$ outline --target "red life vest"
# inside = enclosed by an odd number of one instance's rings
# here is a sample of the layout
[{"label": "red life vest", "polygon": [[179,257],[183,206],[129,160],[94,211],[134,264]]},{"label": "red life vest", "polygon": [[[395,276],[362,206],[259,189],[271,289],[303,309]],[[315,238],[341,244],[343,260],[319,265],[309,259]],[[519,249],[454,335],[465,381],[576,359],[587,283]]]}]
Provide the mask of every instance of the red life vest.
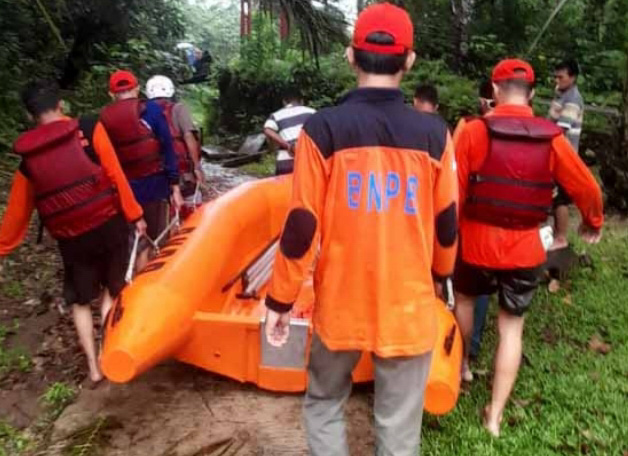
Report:
[{"label": "red life vest", "polygon": [[174,122],[173,110],[176,104],[167,99],[162,98],[155,101],[162,107],[169,126],[170,132],[173,139],[174,147],[178,163],[178,170],[181,175],[186,174],[193,173],[194,167],[181,131],[179,129]]},{"label": "red life vest", "polygon": [[77,236],[96,228],[120,212],[119,201],[115,187],[102,168],[89,157],[86,149],[90,147],[91,133],[79,128],[79,122],[73,119],[58,121],[40,126],[21,135],[14,144],[14,151],[23,158],[22,169],[34,188],[36,200],[35,204],[44,225],[54,238],[69,238]]},{"label": "red life vest", "polygon": [[163,161],[160,144],[152,131],[141,118],[145,104],[136,98],[117,101],[105,107],[101,113],[101,121],[105,127],[115,149],[122,168],[129,179],[136,179],[155,174],[163,170]]},{"label": "red life vest", "polygon": [[545,221],[552,208],[552,198],[554,183],[550,168],[551,146],[552,140],[562,132],[555,124],[543,118],[489,116],[482,119],[488,130],[490,140],[488,155],[479,170],[469,175],[469,184],[468,197],[465,203],[465,216],[488,224],[511,229],[526,229],[534,227]]}]

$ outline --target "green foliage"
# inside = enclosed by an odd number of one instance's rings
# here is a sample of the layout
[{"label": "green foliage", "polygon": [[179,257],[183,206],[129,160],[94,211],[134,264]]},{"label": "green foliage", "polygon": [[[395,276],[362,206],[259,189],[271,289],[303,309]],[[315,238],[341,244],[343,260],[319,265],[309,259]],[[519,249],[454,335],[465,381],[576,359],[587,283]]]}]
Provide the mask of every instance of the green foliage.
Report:
[{"label": "green foliage", "polygon": [[46,78],[58,81],[77,111],[98,109],[107,99],[106,75],[114,68],[125,67],[137,71],[143,76],[154,71],[165,71],[170,74],[175,74],[180,64],[169,52],[183,32],[183,23],[178,0],[76,0],[27,2],[23,1],[0,0],[0,61],[4,62],[0,70],[0,112],[4,113],[0,127],[0,151],[9,149],[17,131],[28,126],[19,101],[19,93],[23,85],[32,78]]},{"label": "green foliage", "polygon": [[273,176],[275,173],[275,168],[276,158],[274,153],[268,153],[264,155],[261,161],[245,165],[239,168],[245,174],[261,178]]},{"label": "green foliage", "polygon": [[297,41],[281,42],[275,26],[276,20],[267,14],[256,14],[253,18],[253,26],[252,35],[242,43],[241,55],[227,66],[221,66],[216,72],[215,78],[219,92],[219,129],[227,133],[246,134],[254,130],[259,130],[268,115],[281,107],[283,97],[287,89],[299,89],[307,104],[317,108],[334,104],[339,96],[353,84],[354,78],[343,57],[340,47],[336,47],[333,52],[315,61],[299,50]]},{"label": "green foliage", "polygon": [[315,63],[287,51],[287,60],[269,59],[258,68],[248,65],[248,61],[240,60],[230,68],[224,67],[218,70],[218,86],[220,93],[220,128],[227,132],[244,134],[261,128],[265,119],[273,112],[282,106],[282,99],[287,89],[297,88],[307,104],[315,108],[319,108],[335,104],[340,96],[355,84],[354,77],[339,52],[320,59],[318,69]]},{"label": "green foliage", "polygon": [[412,99],[416,86],[420,84],[432,84],[438,88],[440,104],[439,112],[448,122],[451,126],[455,126],[458,120],[463,116],[476,114],[478,102],[477,98],[478,88],[476,83],[466,78],[457,75],[447,68],[446,64],[443,60],[425,61],[418,60],[411,72],[407,74],[402,83],[402,89],[408,101]]},{"label": "green foliage", "polygon": [[41,400],[45,406],[49,409],[54,416],[58,416],[65,407],[73,401],[76,395],[76,390],[71,386],[65,383],[60,382],[56,382],[49,386],[45,393],[41,396]]},{"label": "green foliage", "polygon": [[13,371],[28,372],[31,368],[32,363],[29,355],[23,348],[19,347],[7,348],[5,343],[8,335],[17,331],[18,327],[18,323],[15,321],[12,328],[10,328],[0,325],[0,379]]},{"label": "green foliage", "polygon": [[16,456],[25,452],[28,448],[31,440],[22,432],[14,428],[4,421],[0,420],[0,456]]},{"label": "green foliage", "polygon": [[[436,418],[428,415],[424,418],[422,454],[429,456],[454,454],[501,455],[623,455],[628,449],[628,410],[625,406],[628,383],[628,331],[625,323],[628,318],[628,307],[621,305],[628,290],[624,266],[628,258],[628,234],[625,223],[613,220],[600,245],[586,248],[588,254],[592,256],[594,268],[578,268],[570,280],[561,283],[561,290],[554,295],[540,288],[525,322],[524,351],[527,361],[522,364],[512,397],[506,408],[500,438],[495,440],[482,427],[479,411],[490,399],[494,350],[497,342],[496,323],[497,302],[493,302],[482,344],[481,358],[474,368],[479,374],[469,388],[460,396],[455,410],[447,416]],[[605,355],[589,348],[594,335],[610,346],[610,352]],[[576,248],[580,251],[585,248],[576,242]]]},{"label": "green foliage", "polygon": [[283,12],[289,24],[295,29],[293,34],[298,40],[300,49],[306,51],[317,61],[322,54],[327,52],[337,43],[346,43],[347,39],[346,32],[346,24],[342,12],[332,3],[337,0],[324,1],[322,9],[318,7],[310,0],[260,0],[261,11],[275,13]]},{"label": "green foliage", "polygon": [[24,291],[21,284],[18,280],[8,280],[0,285],[0,289],[2,290],[2,293],[11,298],[16,299],[21,299],[24,295]]},{"label": "green foliage", "polygon": [[201,2],[188,5],[185,9],[186,39],[193,43],[201,49],[210,51],[211,55],[220,62],[226,63],[237,56],[240,48],[240,17],[239,2],[231,1],[226,5]]}]

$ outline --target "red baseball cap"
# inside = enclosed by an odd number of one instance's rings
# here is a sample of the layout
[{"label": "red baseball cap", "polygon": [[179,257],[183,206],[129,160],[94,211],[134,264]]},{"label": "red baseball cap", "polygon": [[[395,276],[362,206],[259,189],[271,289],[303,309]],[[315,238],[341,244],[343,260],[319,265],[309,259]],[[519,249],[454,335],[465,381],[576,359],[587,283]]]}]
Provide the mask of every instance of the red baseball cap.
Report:
[{"label": "red baseball cap", "polygon": [[[408,14],[405,10],[390,3],[378,3],[368,7],[361,12],[356,22],[353,35],[352,46],[357,49],[380,54],[402,54],[407,51],[413,49],[413,24]],[[381,32],[392,36],[394,40],[394,44],[380,44],[370,43],[365,40],[371,33]]]},{"label": "red baseball cap", "polygon": [[111,76],[109,81],[110,93],[117,93],[122,92],[136,88],[139,84],[137,79],[134,74],[128,71],[122,70],[116,70]]},{"label": "red baseball cap", "polygon": [[492,81],[497,82],[511,80],[523,80],[533,85],[535,81],[535,74],[531,65],[523,60],[517,59],[505,59],[498,63],[493,70],[492,75]]}]

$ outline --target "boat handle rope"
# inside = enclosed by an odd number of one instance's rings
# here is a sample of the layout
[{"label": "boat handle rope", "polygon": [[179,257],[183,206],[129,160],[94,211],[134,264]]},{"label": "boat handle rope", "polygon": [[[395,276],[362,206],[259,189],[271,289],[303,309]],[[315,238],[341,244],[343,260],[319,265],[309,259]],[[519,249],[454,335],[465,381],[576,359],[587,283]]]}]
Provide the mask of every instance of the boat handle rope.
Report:
[{"label": "boat handle rope", "polygon": [[159,243],[170,231],[174,227],[180,228],[180,215],[177,209],[173,218],[163,231],[158,236],[155,240],[151,239],[147,234],[140,235],[135,231],[133,246],[131,252],[129,262],[125,276],[125,282],[129,285],[133,279],[133,273],[137,256],[137,252],[139,247],[139,242],[142,237],[145,237],[158,255],[160,251]]},{"label": "boat handle rope", "polygon": [[135,265],[139,243],[141,236],[135,231],[133,246],[131,252],[129,262],[125,276],[125,281],[128,285],[132,282],[133,276],[133,272]]},{"label": "boat handle rope", "polygon": [[446,305],[448,309],[448,310],[453,311],[455,306],[455,302],[453,286],[453,282],[451,278],[447,278],[449,279],[446,279],[445,286],[447,290],[447,300]]}]

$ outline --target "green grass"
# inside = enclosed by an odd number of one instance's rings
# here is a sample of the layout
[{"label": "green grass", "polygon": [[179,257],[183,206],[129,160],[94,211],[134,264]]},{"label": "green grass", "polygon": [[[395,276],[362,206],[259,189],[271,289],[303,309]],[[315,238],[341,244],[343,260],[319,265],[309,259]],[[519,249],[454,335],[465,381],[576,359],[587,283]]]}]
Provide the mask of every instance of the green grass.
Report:
[{"label": "green grass", "polygon": [[13,348],[6,348],[4,343],[9,332],[14,332],[19,328],[19,323],[16,319],[14,322],[14,328],[11,330],[0,324],[0,378],[9,373],[15,370],[19,370],[21,372],[27,372],[31,369],[32,365],[31,359],[28,353],[23,349],[19,347]]},{"label": "green grass", "polygon": [[[593,269],[579,268],[557,294],[551,294],[541,288],[526,319],[524,353],[530,362],[522,365],[512,398],[506,409],[500,439],[493,439],[482,429],[479,410],[489,401],[492,360],[496,341],[494,304],[488,322],[478,369],[488,371],[485,376],[476,377],[468,393],[461,396],[454,412],[440,419],[426,415],[423,428],[423,455],[585,455],[628,455],[628,227],[615,224],[614,228],[605,231],[605,238],[600,245],[586,247],[587,253],[595,260]],[[604,355],[590,349],[589,341],[595,335],[611,346],[610,352]],[[580,243],[576,245],[581,252],[584,248]]]},{"label": "green grass", "polygon": [[271,153],[265,154],[260,162],[251,163],[243,166],[238,169],[242,172],[256,177],[267,177],[275,175],[275,154]]},{"label": "green grass", "polygon": [[30,446],[30,440],[24,433],[14,428],[0,419],[0,456],[14,456],[22,453]]},{"label": "green grass", "polygon": [[63,409],[73,401],[77,393],[75,388],[62,382],[56,382],[49,386],[45,393],[40,398],[44,405],[45,405],[52,416],[59,416]]},{"label": "green grass", "polygon": [[16,280],[10,280],[0,286],[1,292],[6,296],[13,299],[22,299],[24,296],[24,291],[22,285]]},{"label": "green grass", "polygon": [[64,446],[62,454],[65,456],[97,456],[101,454],[108,438],[107,435],[108,431],[115,428],[119,428],[121,424],[112,418],[100,416],[70,436],[69,442]]}]

